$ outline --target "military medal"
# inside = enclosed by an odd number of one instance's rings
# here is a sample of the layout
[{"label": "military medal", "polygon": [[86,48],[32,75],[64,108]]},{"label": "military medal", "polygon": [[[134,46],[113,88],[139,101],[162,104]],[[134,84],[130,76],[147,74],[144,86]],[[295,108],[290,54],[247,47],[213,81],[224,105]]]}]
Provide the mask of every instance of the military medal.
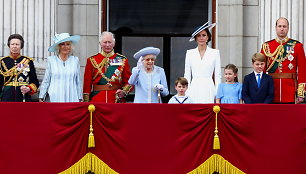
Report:
[{"label": "military medal", "polygon": [[295,53],[294,52],[294,48],[291,46],[287,46],[286,49],[287,54]]},{"label": "military medal", "polygon": [[24,80],[24,78],[20,76],[18,79],[18,82],[23,82]]},{"label": "military medal", "polygon": [[288,57],[288,60],[291,61],[295,58],[294,57],[291,53]]},{"label": "military medal", "polygon": [[282,68],[283,67],[282,63],[279,63],[279,68]]},{"label": "military medal", "polygon": [[293,69],[294,65],[293,67],[293,64],[290,63],[288,66],[288,67],[290,70]]},{"label": "military medal", "polygon": [[291,51],[290,46],[287,46],[286,49],[286,53],[288,54],[292,53],[289,51]]},{"label": "military medal", "polygon": [[280,62],[278,66],[280,72],[282,72],[282,68],[283,66],[281,62]]},{"label": "military medal", "polygon": [[22,69],[24,65],[25,64],[17,64],[17,66],[16,70],[20,72]]},{"label": "military medal", "polygon": [[123,63],[121,58],[116,57],[116,58],[111,60],[110,65],[113,66],[121,66]]}]

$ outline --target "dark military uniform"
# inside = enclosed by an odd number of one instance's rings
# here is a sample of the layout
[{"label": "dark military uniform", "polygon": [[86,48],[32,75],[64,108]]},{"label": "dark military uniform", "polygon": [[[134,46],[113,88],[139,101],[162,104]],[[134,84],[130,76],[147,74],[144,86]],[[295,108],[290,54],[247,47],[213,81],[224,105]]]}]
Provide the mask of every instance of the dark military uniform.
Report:
[{"label": "dark military uniform", "polygon": [[[39,87],[39,82],[37,78],[36,71],[34,66],[33,59],[25,56],[21,56],[15,59],[9,56],[0,59],[0,95],[1,101],[6,102],[13,102],[32,101],[30,96],[37,92],[37,88]],[[20,86],[26,86],[30,88],[30,91],[24,95],[21,93]]]}]

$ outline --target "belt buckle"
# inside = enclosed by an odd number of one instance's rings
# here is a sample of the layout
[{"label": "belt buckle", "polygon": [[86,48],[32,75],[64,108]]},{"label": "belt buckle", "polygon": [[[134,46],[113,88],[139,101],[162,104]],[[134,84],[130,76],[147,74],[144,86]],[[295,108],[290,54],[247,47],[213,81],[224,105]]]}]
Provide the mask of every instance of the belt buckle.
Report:
[{"label": "belt buckle", "polygon": [[109,87],[107,88],[112,88],[110,87],[114,86],[110,83],[105,84]]}]

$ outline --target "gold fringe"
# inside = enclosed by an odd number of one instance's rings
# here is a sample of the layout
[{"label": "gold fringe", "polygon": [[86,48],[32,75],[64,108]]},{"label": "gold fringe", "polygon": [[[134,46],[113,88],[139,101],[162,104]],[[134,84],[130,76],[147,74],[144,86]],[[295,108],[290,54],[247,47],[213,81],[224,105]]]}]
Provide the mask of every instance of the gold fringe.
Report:
[{"label": "gold fringe", "polygon": [[112,169],[95,155],[91,153],[88,153],[83,157],[76,163],[69,168],[64,171],[59,173],[60,174],[84,174],[90,171],[94,172],[96,174],[120,174],[118,173]]},{"label": "gold fringe", "polygon": [[213,108],[214,113],[215,111],[215,129],[214,133],[215,133],[213,144],[213,150],[220,150],[220,142],[218,134],[218,126],[217,124],[218,120],[217,122],[218,118],[217,120],[218,116],[217,118],[219,112],[220,112],[221,109],[220,108],[218,105],[215,105]]},{"label": "gold fringe", "polygon": [[226,160],[220,155],[216,154],[214,154],[203,163],[200,166],[188,173],[186,174],[211,174],[215,172],[217,172],[223,174],[246,174]]},{"label": "gold fringe", "polygon": [[90,131],[88,141],[88,148],[90,148],[95,147],[95,143],[93,131],[92,118],[92,114],[95,110],[95,106],[92,104],[91,103],[88,107],[88,109],[90,113],[90,129],[89,129]]}]

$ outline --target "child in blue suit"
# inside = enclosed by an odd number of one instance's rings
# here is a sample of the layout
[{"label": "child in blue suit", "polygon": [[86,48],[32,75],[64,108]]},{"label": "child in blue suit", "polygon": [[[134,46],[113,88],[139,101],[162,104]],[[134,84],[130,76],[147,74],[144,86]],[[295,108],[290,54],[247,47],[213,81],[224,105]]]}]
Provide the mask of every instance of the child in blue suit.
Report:
[{"label": "child in blue suit", "polygon": [[265,56],[261,53],[255,53],[252,57],[252,64],[254,71],[244,77],[242,96],[243,99],[246,104],[259,103],[265,103],[267,104],[272,103],[274,96],[274,85],[272,77],[264,73],[263,72],[265,65]]},{"label": "child in blue suit", "polygon": [[216,103],[229,103],[236,104],[243,103],[241,94],[242,92],[242,84],[240,83],[238,83],[238,76],[237,78],[238,72],[238,68],[233,64],[229,64],[225,67],[224,72],[224,76],[226,80],[226,82],[224,83],[219,84],[219,85],[216,98]]}]

